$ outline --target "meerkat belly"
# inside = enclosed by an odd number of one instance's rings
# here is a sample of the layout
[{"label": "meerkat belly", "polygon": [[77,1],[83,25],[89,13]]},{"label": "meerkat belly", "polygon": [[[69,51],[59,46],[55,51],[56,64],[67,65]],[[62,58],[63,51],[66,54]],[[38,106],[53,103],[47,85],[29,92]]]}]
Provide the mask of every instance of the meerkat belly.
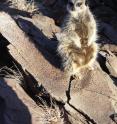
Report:
[{"label": "meerkat belly", "polygon": [[92,60],[94,52],[93,48],[91,46],[80,50],[80,52],[79,52],[74,60],[76,60],[74,62],[78,64],[80,66],[85,66],[86,65]]},{"label": "meerkat belly", "polygon": [[73,60],[74,63],[76,63],[76,65],[80,67],[81,66],[87,65],[91,60],[93,57],[93,55],[95,51],[92,45],[90,46],[79,48],[77,48],[74,44],[70,44],[72,45],[69,45],[68,49],[69,51],[69,55],[70,55],[72,60]]},{"label": "meerkat belly", "polygon": [[80,38],[80,41],[82,46],[86,46],[88,43],[88,26],[87,25],[83,23],[79,23],[79,25],[78,23],[75,29],[75,30],[77,34]]}]

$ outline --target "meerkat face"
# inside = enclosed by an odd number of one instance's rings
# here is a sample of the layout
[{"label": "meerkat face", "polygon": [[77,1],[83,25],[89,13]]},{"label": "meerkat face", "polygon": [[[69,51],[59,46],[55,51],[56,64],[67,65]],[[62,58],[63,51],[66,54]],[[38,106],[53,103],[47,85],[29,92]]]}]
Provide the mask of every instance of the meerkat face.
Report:
[{"label": "meerkat face", "polygon": [[68,0],[67,6],[67,10],[73,17],[77,17],[79,13],[82,13],[86,8],[86,0]]}]

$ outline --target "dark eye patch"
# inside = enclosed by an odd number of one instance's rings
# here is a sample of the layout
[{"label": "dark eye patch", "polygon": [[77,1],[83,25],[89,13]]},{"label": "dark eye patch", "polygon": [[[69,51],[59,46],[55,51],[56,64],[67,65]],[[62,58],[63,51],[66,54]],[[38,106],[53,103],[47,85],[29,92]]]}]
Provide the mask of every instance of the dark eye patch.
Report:
[{"label": "dark eye patch", "polygon": [[68,2],[69,6],[73,7],[71,6],[75,5],[71,2]]},{"label": "dark eye patch", "polygon": [[77,3],[76,6],[79,7],[83,4],[80,2],[81,3]]},{"label": "dark eye patch", "polygon": [[88,0],[86,0],[85,4],[88,5]]}]

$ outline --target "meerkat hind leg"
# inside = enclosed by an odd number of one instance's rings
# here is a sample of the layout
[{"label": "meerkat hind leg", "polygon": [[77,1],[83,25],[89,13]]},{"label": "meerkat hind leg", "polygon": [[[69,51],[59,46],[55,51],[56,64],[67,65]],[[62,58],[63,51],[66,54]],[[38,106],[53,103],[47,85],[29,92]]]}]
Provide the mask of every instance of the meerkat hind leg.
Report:
[{"label": "meerkat hind leg", "polygon": [[78,74],[74,74],[70,75],[74,78],[72,79],[81,79],[82,77],[80,73],[76,73]]}]

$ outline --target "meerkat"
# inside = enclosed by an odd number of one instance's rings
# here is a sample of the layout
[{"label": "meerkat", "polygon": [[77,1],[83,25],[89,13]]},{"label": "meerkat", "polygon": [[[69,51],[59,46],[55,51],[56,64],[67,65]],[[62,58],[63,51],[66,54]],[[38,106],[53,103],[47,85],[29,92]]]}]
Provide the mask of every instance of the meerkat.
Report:
[{"label": "meerkat", "polygon": [[67,7],[68,14],[67,15],[64,22],[63,21],[62,29],[61,33],[57,34],[57,38],[59,42],[58,47],[58,52],[61,56],[63,60],[63,64],[64,70],[68,72],[71,75],[75,75],[79,74],[80,69],[85,68],[93,68],[93,64],[97,56],[98,48],[98,47],[95,41],[97,40],[97,27],[96,22],[93,15],[90,10],[86,2],[86,0],[68,0]]}]

